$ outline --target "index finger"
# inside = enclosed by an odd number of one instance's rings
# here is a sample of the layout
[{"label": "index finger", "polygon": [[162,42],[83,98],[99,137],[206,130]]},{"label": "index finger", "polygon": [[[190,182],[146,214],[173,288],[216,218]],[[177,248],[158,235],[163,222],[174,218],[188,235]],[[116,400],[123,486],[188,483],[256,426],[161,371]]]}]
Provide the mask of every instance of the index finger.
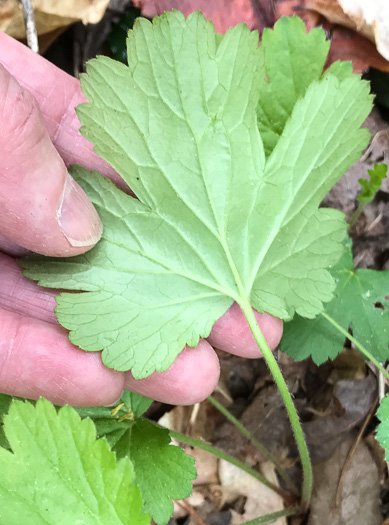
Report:
[{"label": "index finger", "polygon": [[30,91],[38,102],[46,124],[50,137],[56,148],[67,165],[74,163],[79,164],[90,170],[95,170],[117,182],[122,180],[110,166],[93,151],[93,145],[84,138],[79,132],[80,123],[73,108],[86,100],[81,90],[79,81],[58,68],[48,61],[35,53],[25,46],[4,33],[0,32],[0,62],[18,81],[24,87]]}]

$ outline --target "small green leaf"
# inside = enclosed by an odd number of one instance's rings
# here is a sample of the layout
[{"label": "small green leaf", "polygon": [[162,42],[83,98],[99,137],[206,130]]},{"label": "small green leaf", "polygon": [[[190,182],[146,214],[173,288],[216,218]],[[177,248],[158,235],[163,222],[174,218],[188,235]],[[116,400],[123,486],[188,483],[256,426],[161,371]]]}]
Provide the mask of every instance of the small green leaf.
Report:
[{"label": "small green leaf", "polygon": [[107,441],[111,449],[112,449],[128,428],[128,423],[125,421],[118,421],[121,417],[125,418],[128,413],[128,411],[124,405],[113,415],[114,407],[90,407],[74,408],[83,419],[89,417],[93,422],[96,428],[96,433],[98,438],[104,437]]},{"label": "small green leaf", "polygon": [[388,463],[389,459],[389,394],[388,393],[384,399],[381,402],[376,414],[378,419],[380,420],[380,424],[378,425],[376,437],[377,440],[384,449],[385,451],[385,459]]},{"label": "small green leaf", "polygon": [[0,448],[0,523],[8,525],[19,525],[23,523],[30,525],[67,525],[79,523],[86,525],[149,525],[150,517],[141,513],[142,501],[138,489],[134,484],[133,467],[128,459],[117,461],[106,440],[96,440],[94,425],[90,419],[81,420],[75,410],[68,406],[61,408],[58,413],[48,401],[41,399],[34,406],[28,402],[14,401],[4,421],[4,429],[13,452]]},{"label": "small green leaf", "polygon": [[7,448],[5,449],[10,449],[10,446],[5,436],[3,420],[8,411],[13,399],[11,396],[4,394],[0,394],[0,447]]},{"label": "small green leaf", "polygon": [[274,29],[264,29],[260,49],[261,59],[264,65],[259,84],[258,125],[267,157],[272,152],[279,139],[296,103],[305,93],[312,82],[320,79],[329,50],[330,42],[326,40],[324,32],[317,27],[306,34],[306,26],[298,16],[290,18],[282,18],[276,22]]},{"label": "small green leaf", "polygon": [[[117,189],[110,181],[80,168],[72,168],[72,174],[93,201],[105,227],[101,242],[90,252],[67,260],[32,257],[25,259],[26,275],[39,281],[40,285],[88,293],[62,293],[57,299],[56,313],[61,324],[70,330],[70,341],[88,351],[101,351],[104,364],[117,370],[130,370],[137,380],[168,369],[185,345],[196,346],[200,338],[208,336],[216,320],[236,301],[242,308],[268,312],[288,321],[295,313],[313,319],[323,308],[323,303],[332,299],[335,282],[326,268],[339,260],[346,231],[344,215],[336,210],[318,209],[322,198],[366,147],[369,133],[359,128],[372,107],[368,84],[342,66],[320,77],[328,46],[320,29],[307,37],[298,19],[281,20],[265,47],[266,71],[256,34],[242,24],[217,37],[213,25],[197,12],[185,19],[177,10],[155,18],[153,23],[138,18],[128,40],[128,67],[103,57],[90,61],[81,85],[89,101],[78,108],[83,134],[94,144],[96,152],[113,166],[136,194],[139,201]],[[256,112],[266,73],[278,69],[278,52],[284,44],[283,56],[293,55],[292,64],[284,73],[299,87],[292,101],[279,94],[287,109],[276,145],[266,160]],[[270,84],[267,105],[278,96],[278,81]],[[302,69],[315,72],[306,81],[296,82]],[[298,41],[309,42],[304,56],[300,54]]]},{"label": "small green leaf", "polygon": [[[324,311],[335,320],[347,331],[351,326],[355,338],[380,362],[384,362],[389,359],[389,302],[386,298],[389,294],[389,271],[378,271],[366,269],[354,269],[351,246],[348,242],[346,252],[339,262],[332,270],[333,277],[338,281],[333,300],[325,305]],[[297,316],[290,322],[285,325],[283,337],[281,343],[281,349],[295,360],[302,360],[310,356],[316,364],[321,364],[328,359],[334,359],[344,348],[344,336],[321,315],[312,320],[308,320]]]},{"label": "small green leaf", "polygon": [[380,188],[383,180],[387,175],[387,170],[388,168],[386,164],[378,164],[376,163],[373,169],[368,170],[370,180],[368,181],[362,178],[358,181],[362,187],[361,193],[357,198],[358,202],[366,203],[371,202],[374,198],[375,195]]},{"label": "small green leaf", "polygon": [[149,408],[153,401],[153,400],[136,393],[128,391],[124,391],[122,396],[121,401],[125,403],[127,410],[130,410],[134,417],[137,418],[141,416]]},{"label": "small green leaf", "polygon": [[182,499],[187,497],[191,494],[192,488],[191,480],[195,479],[197,475],[193,458],[185,454],[181,448],[170,444],[171,440],[168,430],[158,426],[145,419],[141,418],[133,423],[114,448],[118,458],[129,456],[134,466],[136,478],[136,483],[140,490],[144,504],[143,510],[152,516],[157,525],[163,525],[167,523],[173,513],[173,504],[171,499]]}]

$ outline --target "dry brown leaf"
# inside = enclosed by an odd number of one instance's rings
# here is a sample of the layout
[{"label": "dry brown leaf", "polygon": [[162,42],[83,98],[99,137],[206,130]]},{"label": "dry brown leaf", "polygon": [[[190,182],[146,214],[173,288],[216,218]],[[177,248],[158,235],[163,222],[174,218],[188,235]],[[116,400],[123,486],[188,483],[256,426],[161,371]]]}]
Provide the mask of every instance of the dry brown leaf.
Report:
[{"label": "dry brown leaf", "polygon": [[370,453],[363,441],[358,446],[348,469],[344,475],[342,487],[340,505],[336,507],[335,498],[338,482],[347,454],[355,440],[355,435],[351,434],[342,440],[335,452],[327,461],[314,466],[314,488],[308,525],[379,525],[382,521],[379,505],[379,494],[380,490],[378,469]]},{"label": "dry brown leaf", "polygon": [[[38,35],[46,34],[69,25],[77,21],[81,21],[85,24],[90,23],[94,24],[100,21],[104,14],[109,3],[109,0],[32,0],[32,3]],[[25,38],[25,28],[21,3],[17,0],[2,0],[0,3],[0,30],[18,39]]]},{"label": "dry brown leaf", "polygon": [[218,477],[218,458],[212,454],[203,450],[196,448],[191,449],[188,445],[184,449],[186,453],[190,455],[194,458],[196,463],[197,477],[193,482],[193,486],[203,485],[207,485],[216,484],[219,482]]},{"label": "dry brown leaf", "polygon": [[[239,514],[235,511],[232,511],[232,518],[231,525],[239,525],[245,522],[266,514],[279,511],[284,509],[282,498],[276,493],[248,474],[237,467],[222,460],[219,463],[219,476],[222,489],[225,494],[226,500],[233,500],[240,496],[244,496],[246,499],[243,514]],[[261,470],[264,476],[274,484],[278,485],[277,477],[275,472],[274,467],[271,463],[267,462],[261,466]],[[286,518],[279,518],[273,523],[276,525],[286,525]]]},{"label": "dry brown leaf", "polygon": [[265,27],[273,25],[273,20],[272,0],[257,0],[252,2],[251,0],[231,0],[227,3],[223,0],[135,0],[133,3],[142,10],[143,16],[152,17],[173,9],[177,9],[183,12],[187,16],[192,12],[198,10],[202,11],[205,17],[213,22],[215,26],[215,30],[220,33],[225,33],[230,27],[242,22],[244,22],[252,29],[258,29],[261,33]]},{"label": "dry brown leaf", "polygon": [[354,23],[358,32],[375,41],[377,49],[383,57],[389,60],[389,4],[387,0],[338,0],[344,12]]}]

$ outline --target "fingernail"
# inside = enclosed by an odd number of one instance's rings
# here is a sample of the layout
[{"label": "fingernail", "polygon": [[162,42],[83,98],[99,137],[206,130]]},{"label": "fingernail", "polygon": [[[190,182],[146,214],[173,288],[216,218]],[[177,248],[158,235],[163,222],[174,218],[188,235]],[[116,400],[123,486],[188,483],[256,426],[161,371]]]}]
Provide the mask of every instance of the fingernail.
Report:
[{"label": "fingernail", "polygon": [[68,240],[71,245],[75,247],[96,245],[101,236],[103,227],[100,219],[90,200],[81,188],[70,175],[67,175],[63,194],[63,198],[57,213],[57,222],[62,232]]}]

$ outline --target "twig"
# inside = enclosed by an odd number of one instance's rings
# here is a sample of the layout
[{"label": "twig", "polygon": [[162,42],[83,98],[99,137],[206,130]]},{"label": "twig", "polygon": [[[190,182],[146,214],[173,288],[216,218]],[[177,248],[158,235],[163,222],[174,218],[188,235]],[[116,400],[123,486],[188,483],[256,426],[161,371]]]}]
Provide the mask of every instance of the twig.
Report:
[{"label": "twig", "polygon": [[188,512],[188,513],[195,522],[199,525],[207,525],[207,524],[196,511],[193,507],[186,499],[180,501],[176,500],[177,505],[181,507],[184,510]]},{"label": "twig", "polygon": [[205,442],[185,435],[169,429],[170,437],[178,441],[193,446],[210,453],[217,457],[234,465],[255,478],[269,488],[281,496],[288,505],[293,505],[297,502],[295,496],[267,480],[263,475],[237,459]]},{"label": "twig", "polygon": [[218,402],[213,396],[209,396],[208,399],[213,405],[218,410],[249,440],[266,459],[273,463],[276,469],[279,474],[284,480],[291,491],[296,495],[296,489],[291,479],[284,469],[278,461],[276,457],[258,440],[255,437],[244,425],[231,414],[231,412]]},{"label": "twig", "polygon": [[283,510],[271,514],[265,515],[243,523],[242,525],[263,525],[273,523],[279,518],[284,517],[295,515],[299,512],[299,508],[297,506],[293,507],[290,507]]},{"label": "twig", "polygon": [[[362,157],[361,156],[360,162],[364,162],[369,157],[371,153],[373,148],[380,139],[383,135],[384,136],[388,137],[388,130],[385,129],[380,131],[376,133],[371,141],[369,146]],[[385,151],[384,153],[384,158],[385,156]]]},{"label": "twig", "polygon": [[20,0],[22,5],[26,32],[27,44],[30,49],[37,53],[39,52],[39,47],[37,33],[34,16],[33,9],[31,2],[31,0]]},{"label": "twig", "polygon": [[370,409],[360,430],[353,444],[348,453],[340,475],[337,488],[335,502],[336,507],[338,507],[340,503],[341,493],[343,485],[344,478],[347,471],[351,463],[352,459],[364,433],[368,424],[370,421],[375,411],[376,407],[378,403],[378,398],[377,398]]}]

